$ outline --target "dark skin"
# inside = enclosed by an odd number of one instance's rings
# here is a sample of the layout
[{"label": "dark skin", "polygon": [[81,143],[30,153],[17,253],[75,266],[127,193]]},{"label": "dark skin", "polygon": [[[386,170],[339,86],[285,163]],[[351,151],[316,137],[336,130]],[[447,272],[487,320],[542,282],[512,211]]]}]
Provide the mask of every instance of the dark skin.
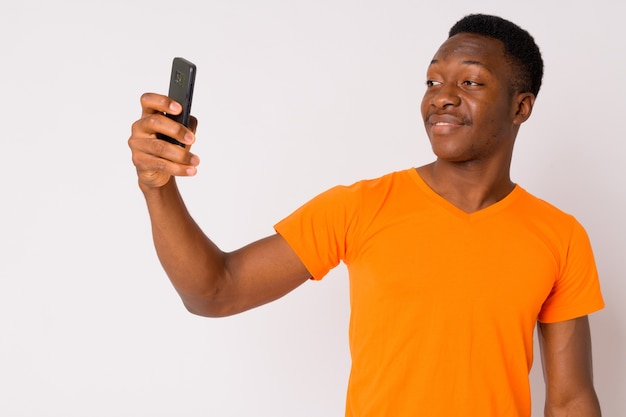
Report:
[{"label": "dark skin", "polygon": [[[139,185],[146,199],[152,225],[154,242],[160,261],[188,310],[195,314],[214,317],[235,314],[280,298],[309,279],[309,272],[283,238],[276,234],[232,252],[223,252],[205,235],[190,216],[177,189],[175,176],[195,176],[200,159],[190,151],[195,139],[196,119],[192,119],[189,129],[167,118],[162,113],[180,113],[180,106],[164,96],[148,93],[141,96],[142,116],[133,125],[129,144],[137,170]],[[427,89],[422,102],[422,116],[436,159],[433,163],[418,168],[419,174],[434,191],[465,212],[472,213],[503,199],[515,186],[509,175],[514,144],[520,125],[530,117],[535,99],[532,93],[515,91],[511,80],[512,72],[500,41],[474,34],[458,34],[443,43],[428,68]],[[539,336],[546,387],[546,416],[600,416],[600,410],[592,379],[591,342],[588,320],[586,316],[563,322],[539,324]],[[157,133],[163,133],[188,145],[185,149],[157,139]]]},{"label": "dark skin", "polygon": [[421,109],[426,129],[437,160],[433,163],[417,169],[421,176],[436,192],[463,210],[469,213],[482,209],[504,198],[514,187],[509,175],[513,147],[520,125],[530,117],[534,101],[534,94],[513,92],[509,78],[510,70],[503,54],[503,47],[499,41],[485,42],[482,36],[463,34],[461,43],[456,36],[444,43],[435,56],[427,72],[427,90],[423,99]]}]

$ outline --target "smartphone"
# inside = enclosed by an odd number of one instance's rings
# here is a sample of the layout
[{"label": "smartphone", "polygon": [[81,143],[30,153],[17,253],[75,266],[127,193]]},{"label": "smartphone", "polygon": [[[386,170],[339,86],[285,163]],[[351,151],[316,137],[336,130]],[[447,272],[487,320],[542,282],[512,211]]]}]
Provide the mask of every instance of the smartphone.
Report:
[{"label": "smartphone", "polygon": [[[166,116],[188,127],[191,112],[191,108],[196,72],[196,65],[186,59],[179,57],[174,57],[172,64],[168,97],[178,102],[182,107],[182,112],[178,115],[171,115],[166,113]],[[171,143],[184,147],[184,144],[168,136],[160,134],[158,137]]]}]

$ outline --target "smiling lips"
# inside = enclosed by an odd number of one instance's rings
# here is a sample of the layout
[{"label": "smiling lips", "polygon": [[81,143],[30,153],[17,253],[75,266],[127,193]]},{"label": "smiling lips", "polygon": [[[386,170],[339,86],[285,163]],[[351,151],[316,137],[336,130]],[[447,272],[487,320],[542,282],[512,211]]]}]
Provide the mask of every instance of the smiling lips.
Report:
[{"label": "smiling lips", "polygon": [[432,114],[427,116],[427,124],[430,125],[434,133],[448,133],[456,129],[468,124],[465,120],[459,117],[449,114]]}]

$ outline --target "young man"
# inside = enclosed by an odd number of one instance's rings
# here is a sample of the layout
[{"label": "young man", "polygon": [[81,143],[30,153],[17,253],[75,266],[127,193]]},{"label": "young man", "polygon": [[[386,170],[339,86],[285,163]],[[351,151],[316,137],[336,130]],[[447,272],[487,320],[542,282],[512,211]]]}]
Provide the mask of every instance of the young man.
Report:
[{"label": "young man", "polygon": [[530,416],[530,393],[528,375],[532,363],[533,329],[538,321],[546,388],[546,416],[600,416],[600,411],[592,380],[591,345],[587,314],[604,307],[589,240],[580,224],[571,216],[534,197],[510,180],[509,171],[515,139],[521,124],[529,118],[542,81],[543,65],[539,50],[530,34],[510,22],[494,16],[471,15],[457,22],[428,67],[422,114],[436,160],[431,164],[332,189],[314,198],[276,226],[276,234],[226,254],[205,236],[187,212],[173,177],[195,175],[199,159],[187,150],[155,138],[159,132],[190,145],[194,142],[195,121],[189,130],[163,116],[163,112],[178,113],[180,106],[160,94],[142,95],[142,118],[133,125],[130,146],[151,219],[156,250],[166,271],[188,310],[198,315],[219,316],[234,314],[279,298],[312,277],[319,280],[342,260],[349,269],[351,298],[350,345],[353,364],[348,388],[346,416]]}]

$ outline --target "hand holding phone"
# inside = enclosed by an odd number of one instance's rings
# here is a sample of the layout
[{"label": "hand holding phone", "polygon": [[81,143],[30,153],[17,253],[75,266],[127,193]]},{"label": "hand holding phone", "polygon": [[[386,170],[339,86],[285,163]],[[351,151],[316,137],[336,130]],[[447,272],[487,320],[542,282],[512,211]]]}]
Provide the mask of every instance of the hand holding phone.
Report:
[{"label": "hand holding phone", "polygon": [[[195,82],[196,68],[195,64],[181,57],[177,57],[173,58],[169,88],[168,97],[178,102],[182,107],[181,113],[177,115],[166,114],[166,116],[182,124],[187,127],[189,123],[194,86]],[[158,134],[159,138],[180,146],[184,148],[184,144],[166,135]]]}]

